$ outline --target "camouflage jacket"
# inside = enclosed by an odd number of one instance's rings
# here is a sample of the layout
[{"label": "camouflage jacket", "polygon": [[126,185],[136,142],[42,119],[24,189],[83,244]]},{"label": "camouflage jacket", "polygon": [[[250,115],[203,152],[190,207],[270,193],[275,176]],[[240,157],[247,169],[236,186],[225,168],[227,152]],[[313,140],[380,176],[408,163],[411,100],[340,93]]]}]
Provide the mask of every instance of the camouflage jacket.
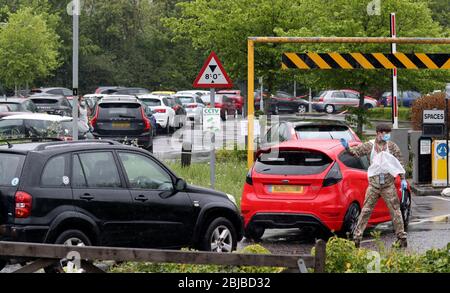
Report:
[{"label": "camouflage jacket", "polygon": [[[371,154],[373,147],[372,141],[369,141],[358,146],[349,148],[349,152],[353,155],[357,157],[368,156],[369,160],[371,159]],[[390,141],[388,144],[389,151],[393,156],[397,158],[403,167],[405,167],[402,155],[400,150],[398,146],[394,142]],[[391,174],[385,174],[385,184],[382,186],[388,186],[394,183],[395,179]],[[369,183],[374,187],[380,188],[379,179],[377,175],[373,177],[369,178]],[[385,142],[379,143],[378,144],[379,149],[385,149]],[[404,178],[404,173],[401,177]]]}]

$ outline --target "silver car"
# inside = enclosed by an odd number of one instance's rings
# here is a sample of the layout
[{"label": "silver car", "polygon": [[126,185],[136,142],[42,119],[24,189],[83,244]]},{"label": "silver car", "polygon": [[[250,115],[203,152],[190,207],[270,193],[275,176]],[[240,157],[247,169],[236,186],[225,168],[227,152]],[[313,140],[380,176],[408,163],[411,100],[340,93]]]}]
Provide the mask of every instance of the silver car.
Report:
[{"label": "silver car", "polygon": [[186,111],[186,118],[190,120],[193,120],[197,122],[202,123],[203,109],[205,106],[202,99],[197,95],[193,93],[191,94],[187,93],[189,94],[176,94],[171,97],[173,97],[178,99],[182,104]]},{"label": "silver car", "polygon": [[[347,107],[359,107],[359,98],[360,94],[358,92],[351,90],[329,90],[321,92],[318,96],[313,99],[312,108],[319,112],[325,112],[331,114],[344,109]],[[377,101],[374,99],[365,96],[364,103],[364,107],[367,109],[377,107]]]}]

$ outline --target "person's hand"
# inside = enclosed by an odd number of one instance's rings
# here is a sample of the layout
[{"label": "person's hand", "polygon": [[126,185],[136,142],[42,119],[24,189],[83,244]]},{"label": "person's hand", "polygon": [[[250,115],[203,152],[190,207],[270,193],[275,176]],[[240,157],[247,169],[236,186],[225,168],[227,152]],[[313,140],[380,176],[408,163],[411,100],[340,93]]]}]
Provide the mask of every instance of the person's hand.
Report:
[{"label": "person's hand", "polygon": [[401,182],[401,186],[402,190],[407,190],[408,184],[406,180],[404,178]]},{"label": "person's hand", "polygon": [[342,138],[341,137],[340,141],[342,145],[345,149],[348,149],[349,147],[349,145],[346,139]]}]

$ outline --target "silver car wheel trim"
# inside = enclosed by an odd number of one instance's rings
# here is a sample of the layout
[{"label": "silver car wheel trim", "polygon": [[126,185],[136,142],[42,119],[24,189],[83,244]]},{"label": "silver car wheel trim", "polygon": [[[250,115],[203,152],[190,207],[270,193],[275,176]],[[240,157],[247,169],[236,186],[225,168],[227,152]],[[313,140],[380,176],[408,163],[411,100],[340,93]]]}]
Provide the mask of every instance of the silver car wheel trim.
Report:
[{"label": "silver car wheel trim", "polygon": [[233,241],[232,236],[230,231],[226,226],[222,225],[216,228],[212,234],[211,237],[210,241],[211,245],[211,251],[218,252],[232,252],[232,247]]}]

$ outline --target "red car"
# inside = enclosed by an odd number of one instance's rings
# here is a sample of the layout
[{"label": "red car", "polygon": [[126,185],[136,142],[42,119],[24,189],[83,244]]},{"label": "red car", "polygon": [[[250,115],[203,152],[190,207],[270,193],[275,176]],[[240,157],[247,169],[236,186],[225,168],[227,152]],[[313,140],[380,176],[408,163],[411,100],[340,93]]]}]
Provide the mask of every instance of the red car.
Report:
[{"label": "red car", "polygon": [[237,111],[238,109],[238,114],[242,114],[243,110],[244,103],[244,99],[242,95],[240,90],[221,90],[223,91],[219,91],[218,94],[221,94],[226,96],[234,100]]},{"label": "red car", "polygon": [[[263,236],[265,229],[302,228],[314,228],[322,236],[328,235],[334,231],[342,235],[351,234],[355,227],[363,204],[368,183],[367,172],[369,166],[368,157],[357,158],[347,153],[338,140],[301,140],[299,141],[287,141],[277,146],[259,151],[257,160],[247,176],[243,192],[241,204],[241,210],[245,223],[245,236],[250,239],[258,240]],[[380,200],[377,204],[369,221],[369,225],[374,225],[391,220],[390,213],[384,201]],[[401,206],[406,228],[409,222],[411,206],[411,195],[409,186]],[[401,200],[400,177],[396,181],[399,197]],[[351,142],[351,147],[361,143]]]}]

